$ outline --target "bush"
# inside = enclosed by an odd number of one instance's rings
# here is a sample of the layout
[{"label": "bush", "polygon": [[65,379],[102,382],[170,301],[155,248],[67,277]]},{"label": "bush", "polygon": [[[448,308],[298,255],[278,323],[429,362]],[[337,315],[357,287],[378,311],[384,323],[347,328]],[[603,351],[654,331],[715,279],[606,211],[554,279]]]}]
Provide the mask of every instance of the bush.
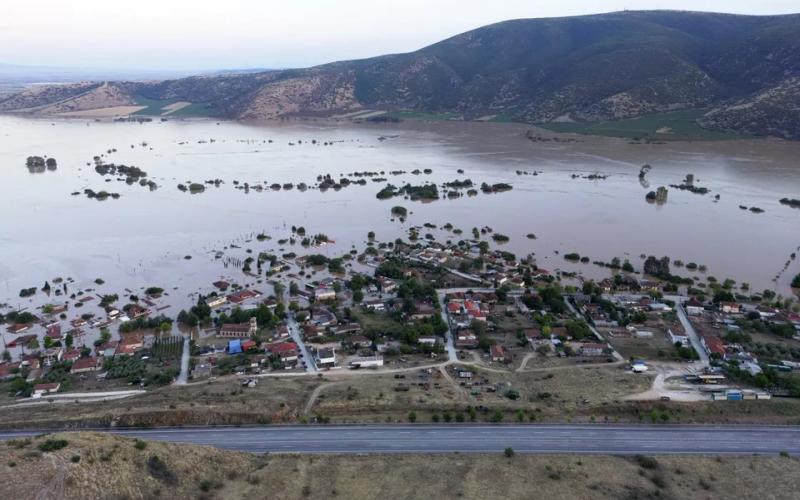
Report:
[{"label": "bush", "polygon": [[635,459],[639,466],[643,468],[652,470],[657,468],[658,464],[657,460],[655,458],[642,455],[635,455]]},{"label": "bush", "polygon": [[148,470],[151,476],[167,484],[176,484],[178,480],[176,476],[158,456],[152,455],[147,462]]},{"label": "bush", "polygon": [[416,412],[412,411],[410,413],[409,411],[408,418],[409,422],[413,423],[416,422],[417,418]]},{"label": "bush", "polygon": [[82,458],[78,455],[73,455],[71,458],[71,462],[75,463],[79,463],[81,459]]},{"label": "bush", "polygon": [[504,451],[504,456],[508,458],[512,458],[515,454],[515,452],[512,447],[506,447]]},{"label": "bush", "polygon": [[42,443],[38,445],[38,449],[43,452],[47,452],[56,451],[64,448],[68,445],[68,441],[61,439],[48,439]]},{"label": "bush", "polygon": [[138,439],[136,439],[134,445],[135,449],[139,450],[143,450],[146,448],[147,444],[146,442]]}]

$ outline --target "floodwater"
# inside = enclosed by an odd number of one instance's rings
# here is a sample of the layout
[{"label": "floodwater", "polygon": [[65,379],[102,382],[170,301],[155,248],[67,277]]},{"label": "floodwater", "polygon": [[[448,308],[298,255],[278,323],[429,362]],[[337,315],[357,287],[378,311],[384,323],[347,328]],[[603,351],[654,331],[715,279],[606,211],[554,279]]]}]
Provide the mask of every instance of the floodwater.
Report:
[{"label": "floodwater", "polygon": [[[797,261],[779,275],[791,253],[800,247],[800,210],[778,204],[781,197],[800,198],[800,144],[770,140],[632,145],[623,140],[579,137],[577,143],[533,142],[524,137],[525,127],[505,124],[404,122],[400,124],[368,125],[298,122],[267,126],[215,121],[174,121],[139,124],[77,120],[59,121],[0,116],[0,303],[27,309],[58,300],[38,294],[32,299],[19,299],[19,290],[70,277],[69,292],[92,288],[98,293],[120,293],[157,285],[169,291],[172,317],[193,299],[192,293],[211,291],[210,282],[222,277],[245,282],[242,273],[214,257],[217,251],[241,260],[260,251],[311,253],[298,246],[279,246],[278,239],[289,237],[291,225],[304,226],[309,234],[324,233],[337,243],[313,250],[333,257],[364,246],[369,230],[382,242],[407,237],[408,228],[430,222],[440,227],[448,222],[464,231],[450,239],[471,238],[471,228],[487,226],[511,238],[502,248],[521,256],[534,253],[540,268],[578,271],[589,277],[604,277],[608,271],[591,264],[568,264],[559,253],[577,252],[594,260],[628,259],[640,270],[644,253],[707,265],[707,275],[750,283],[754,291],[769,288],[788,295],[791,277],[800,271]],[[319,174],[339,175],[359,171],[380,171],[394,185],[471,179],[475,184],[505,182],[514,186],[509,192],[421,203],[403,199],[377,200],[375,194],[386,184],[373,182],[337,190],[243,192],[233,184],[314,183]],[[114,148],[118,151],[103,158],[108,163],[136,165],[160,186],[154,191],[95,173],[92,158]],[[667,204],[659,206],[645,202],[645,194],[661,185],[678,184],[691,172],[697,185],[711,189],[706,196],[670,188]],[[30,174],[24,163],[29,155],[47,155],[58,160],[57,170]],[[218,178],[225,182],[198,195],[177,190],[177,184]],[[121,198],[100,201],[70,194],[87,188],[121,193]],[[411,212],[405,223],[390,220],[393,205],[403,205]],[[637,175],[642,164],[651,164],[647,188],[641,185]],[[572,179],[572,174],[609,176],[603,180]],[[273,239],[258,243],[253,236],[263,231]],[[760,207],[764,214],[741,210],[739,205]],[[446,230],[424,230],[445,241]],[[411,175],[413,169],[433,169],[433,174]],[[517,170],[538,171],[538,175],[518,175]],[[392,170],[403,170],[409,173],[392,177]]]}]

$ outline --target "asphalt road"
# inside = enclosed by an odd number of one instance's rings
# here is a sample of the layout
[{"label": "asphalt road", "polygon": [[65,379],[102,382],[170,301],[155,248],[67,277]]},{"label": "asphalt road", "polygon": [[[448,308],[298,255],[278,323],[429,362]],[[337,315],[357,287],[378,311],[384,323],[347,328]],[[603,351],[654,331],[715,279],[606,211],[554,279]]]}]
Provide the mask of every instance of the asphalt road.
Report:
[{"label": "asphalt road", "polygon": [[[584,425],[491,425],[469,424],[421,425],[290,426],[211,428],[116,429],[111,433],[144,439],[197,444],[250,452],[347,453],[440,453],[451,452],[474,453],[499,452],[511,446],[517,453],[657,454],[675,453],[680,454],[774,454],[784,451],[800,455],[800,427],[762,426],[712,426]],[[35,434],[31,432],[0,432],[0,440]]]}]

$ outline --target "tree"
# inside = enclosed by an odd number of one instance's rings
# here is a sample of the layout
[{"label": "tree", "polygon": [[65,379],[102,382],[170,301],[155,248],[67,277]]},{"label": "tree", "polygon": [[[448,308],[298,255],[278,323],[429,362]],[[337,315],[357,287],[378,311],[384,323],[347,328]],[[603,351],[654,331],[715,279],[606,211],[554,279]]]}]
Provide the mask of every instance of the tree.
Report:
[{"label": "tree", "polygon": [[275,283],[273,287],[276,298],[278,302],[282,302],[285,291],[285,287],[282,283],[278,282],[276,283]]},{"label": "tree", "polygon": [[800,273],[798,273],[793,279],[791,283],[791,286],[794,288],[800,288]]},{"label": "tree", "polygon": [[362,290],[358,289],[353,292],[353,301],[357,303],[360,303],[364,298],[364,294]]},{"label": "tree", "polygon": [[417,418],[417,416],[415,412],[414,411],[410,411],[408,415],[408,418],[409,422],[413,423],[416,422]]},{"label": "tree", "polygon": [[504,456],[508,458],[512,458],[515,454],[515,453],[512,447],[506,447],[504,451]]},{"label": "tree", "polygon": [[74,338],[72,334],[68,333],[65,337],[64,343],[67,348],[71,348],[73,344],[74,340]]}]

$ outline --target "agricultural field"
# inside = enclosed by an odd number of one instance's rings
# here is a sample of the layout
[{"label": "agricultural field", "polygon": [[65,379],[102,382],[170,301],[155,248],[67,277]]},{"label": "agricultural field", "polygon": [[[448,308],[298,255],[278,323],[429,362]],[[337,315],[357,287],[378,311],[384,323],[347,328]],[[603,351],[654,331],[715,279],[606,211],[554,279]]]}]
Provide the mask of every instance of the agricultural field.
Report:
[{"label": "agricultural field", "polygon": [[611,121],[594,122],[554,123],[537,124],[539,127],[556,132],[640,139],[673,141],[678,140],[713,140],[740,139],[744,136],[723,133],[704,129],[698,125],[697,120],[704,114],[704,110],[684,110],[643,116],[636,118]]},{"label": "agricultural field", "polygon": [[143,109],[138,111],[133,115],[146,116],[192,117],[208,116],[209,112],[208,108],[204,104],[198,103],[181,103],[175,100],[157,100],[151,99],[141,96],[136,96],[135,101],[141,106],[147,106]]}]

